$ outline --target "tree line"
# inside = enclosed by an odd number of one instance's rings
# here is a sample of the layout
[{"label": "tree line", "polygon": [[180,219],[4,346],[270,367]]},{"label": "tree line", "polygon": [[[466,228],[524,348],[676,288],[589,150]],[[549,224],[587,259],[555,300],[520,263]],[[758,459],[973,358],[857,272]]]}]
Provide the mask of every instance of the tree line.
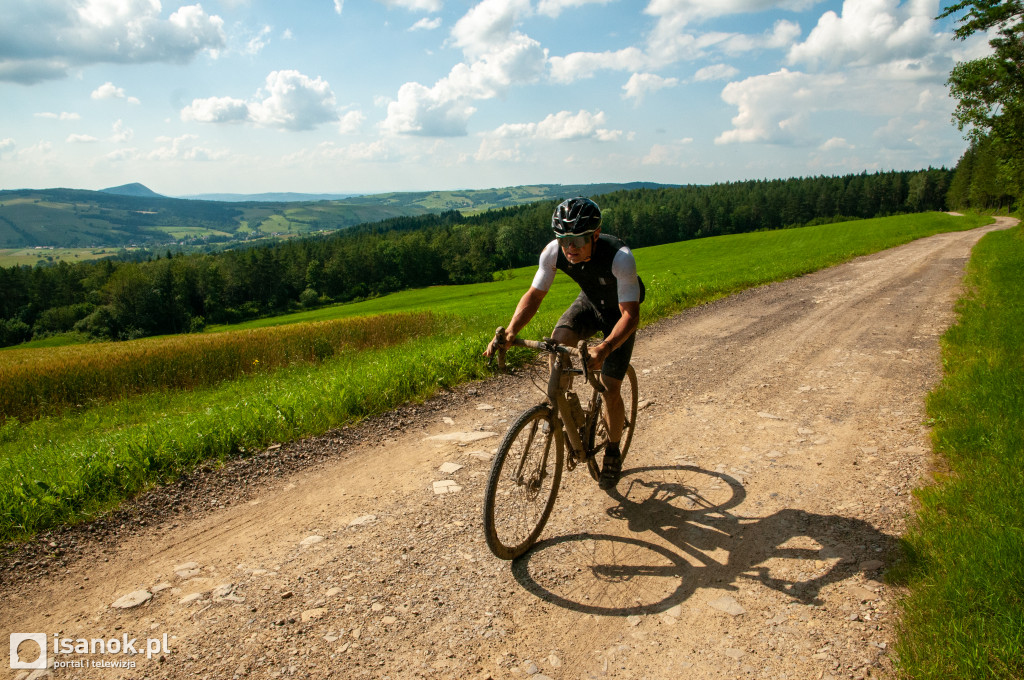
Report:
[{"label": "tree line", "polygon": [[[465,216],[457,211],[414,217],[401,217],[354,227],[335,233],[216,253],[149,255],[142,261],[109,260],[0,268],[0,347],[74,330],[93,338],[120,340],[159,334],[196,332],[209,323],[230,323],[330,303],[357,300],[409,288],[488,281],[504,270],[532,264],[551,237],[550,216],[557,202],[545,201]],[[951,170],[930,168],[920,171],[865,173],[845,176],[743,181],[703,186],[626,190],[594,197],[602,208],[604,230],[622,238],[633,248],[698,238],[923,211],[944,209],[954,175]]]},{"label": "tree line", "polygon": [[989,36],[990,52],[984,57],[957,63],[947,81],[951,95],[958,101],[952,119],[972,144],[957,164],[957,174],[948,198],[951,208],[1013,210],[1024,196],[1024,3],[1019,0],[963,0],[947,7],[939,18],[959,15],[955,38],[965,40],[979,33]]}]

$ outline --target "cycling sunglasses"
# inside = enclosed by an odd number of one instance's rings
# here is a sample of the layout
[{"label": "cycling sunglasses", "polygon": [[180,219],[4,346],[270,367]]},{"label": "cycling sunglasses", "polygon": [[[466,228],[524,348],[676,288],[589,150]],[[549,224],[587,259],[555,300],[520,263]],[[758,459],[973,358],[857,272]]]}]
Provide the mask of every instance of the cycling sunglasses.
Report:
[{"label": "cycling sunglasses", "polygon": [[575,234],[555,235],[561,246],[568,247],[582,248],[591,241],[591,238],[594,231],[593,230],[582,233],[584,234]]}]

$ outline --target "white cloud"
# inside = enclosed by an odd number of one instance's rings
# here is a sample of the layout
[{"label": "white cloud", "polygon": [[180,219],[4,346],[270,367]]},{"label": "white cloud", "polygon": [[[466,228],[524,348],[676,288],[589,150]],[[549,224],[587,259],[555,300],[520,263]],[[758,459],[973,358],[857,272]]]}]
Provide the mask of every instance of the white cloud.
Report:
[{"label": "white cloud", "polygon": [[716,64],[699,69],[694,75],[694,81],[701,82],[715,80],[727,80],[739,73],[738,69],[730,65],[724,64]]},{"label": "white cloud", "polygon": [[90,135],[84,134],[70,134],[66,139],[66,143],[93,143],[99,140],[95,137]]},{"label": "white cloud", "polygon": [[145,156],[148,160],[164,162],[173,161],[210,161],[221,160],[230,156],[229,152],[225,150],[217,151],[195,145],[196,135],[186,134],[176,138],[160,137],[155,140],[161,145]]},{"label": "white cloud", "polygon": [[369,143],[355,143],[350,145],[340,146],[332,142],[324,142],[312,149],[304,149],[283,157],[282,161],[287,164],[306,167],[324,164],[335,164],[339,162],[388,162],[396,159],[396,155],[394,150],[386,140],[377,140]]},{"label": "white cloud", "polygon": [[615,141],[623,136],[622,130],[610,130],[601,126],[605,125],[606,115],[600,111],[594,114],[581,109],[577,114],[565,111],[549,115],[537,123],[503,124],[492,133],[497,138],[513,138],[522,137],[545,140],[571,140],[592,139],[600,141]]},{"label": "white cloud", "polygon": [[344,0],[334,0],[334,9],[337,14],[340,15],[343,13],[343,8]]},{"label": "white cloud", "polygon": [[62,112],[59,114],[51,112],[42,112],[34,114],[35,117],[65,121],[71,121],[80,120],[81,116],[77,113],[67,112]]},{"label": "white cloud", "polygon": [[359,111],[351,111],[340,117],[339,121],[338,130],[340,134],[353,134],[359,131],[360,128],[366,119],[365,115]]},{"label": "white cloud", "polygon": [[189,106],[184,108],[181,113],[182,120],[209,123],[222,123],[241,122],[249,120],[249,104],[243,100],[230,97],[211,97],[204,99],[196,99]]},{"label": "white cloud", "polygon": [[141,63],[152,62],[185,63],[204,50],[215,51],[225,44],[222,18],[204,13],[200,5],[181,6],[166,19],[161,18],[161,4],[156,0],[4,0],[4,22],[0,26],[0,80],[29,84],[66,77],[70,69],[100,63]]},{"label": "white cloud", "polygon": [[424,17],[419,20],[409,28],[409,31],[426,30],[435,30],[442,25],[442,20],[440,17],[430,18]]},{"label": "white cloud", "polygon": [[730,55],[736,55],[756,50],[767,49],[782,49],[790,47],[801,34],[801,30],[798,24],[784,20],[778,20],[771,29],[760,35],[734,34],[723,40],[719,46],[722,51]]},{"label": "white cloud", "polygon": [[313,79],[295,70],[272,71],[267,77],[264,86],[251,101],[230,97],[213,97],[195,100],[181,111],[182,120],[209,123],[225,123],[250,122],[260,126],[297,131],[311,130],[321,124],[339,120],[338,107],[333,93],[328,83],[319,77]]},{"label": "white cloud", "polygon": [[638,104],[647,93],[666,88],[673,87],[679,83],[678,79],[674,78],[667,78],[649,73],[634,73],[623,87],[625,98],[635,99]]},{"label": "white cloud", "polygon": [[569,83],[581,78],[592,77],[598,70],[627,70],[638,71],[647,68],[649,61],[643,51],[635,47],[630,47],[612,52],[580,52],[572,53],[563,57],[555,56],[550,59],[550,66],[551,76],[554,81],[562,83]]},{"label": "white cloud", "polygon": [[670,144],[657,144],[653,145],[641,161],[641,165],[655,165],[678,166],[683,164],[686,159],[686,147],[694,142],[692,138],[685,138]]},{"label": "white cloud", "polygon": [[6,153],[12,151],[16,146],[15,141],[11,138],[4,138],[0,140],[0,158]]},{"label": "white cloud", "polygon": [[122,120],[118,119],[112,126],[112,135],[109,140],[114,143],[124,143],[132,139],[134,135],[134,131],[132,129],[125,127]]},{"label": "white cloud", "polygon": [[846,150],[856,148],[842,137],[831,137],[817,148],[821,151],[829,151],[839,149]]},{"label": "white cloud", "polygon": [[788,62],[792,65],[802,64],[814,69],[834,69],[884,63],[899,60],[920,59],[948,47],[948,36],[933,33],[933,18],[938,12],[938,0],[913,0],[900,4],[898,0],[845,0],[841,16],[831,11],[825,13],[803,43],[794,45],[789,51]]},{"label": "white cloud", "polygon": [[271,26],[264,26],[257,34],[253,36],[247,41],[244,53],[251,55],[258,54],[267,45],[269,41],[268,37],[272,31]]},{"label": "white cloud", "polygon": [[116,86],[111,82],[108,81],[99,87],[90,94],[91,98],[95,100],[114,99],[123,99],[132,104],[138,104],[141,102],[135,97],[130,97],[126,95],[124,89]]},{"label": "white cloud", "polygon": [[555,18],[559,16],[564,9],[581,7],[590,4],[607,4],[614,0],[539,0],[537,8],[537,13]]},{"label": "white cloud", "polygon": [[443,6],[441,0],[377,0],[389,8],[401,8],[412,11],[439,12]]},{"label": "white cloud", "polygon": [[379,127],[386,134],[396,134],[449,137],[466,135],[469,118],[476,112],[473,101],[490,99],[502,95],[513,85],[535,82],[543,75],[547,60],[547,53],[538,42],[513,29],[519,16],[530,13],[529,0],[483,0],[457,22],[451,32],[452,42],[462,49],[467,61],[455,65],[448,74],[430,87],[412,81],[400,86],[396,100],[388,102],[386,118]]},{"label": "white cloud", "polygon": [[[930,112],[929,120],[937,121],[953,108],[943,84],[953,64],[948,35],[936,32],[931,18],[938,12],[938,0],[908,0],[901,5],[897,0],[845,0],[841,15],[826,11],[804,42],[791,46],[786,61],[806,67],[804,72],[786,69],[727,84],[721,98],[738,109],[732,128],[721,133],[715,143],[754,142],[819,146],[820,151],[841,148],[840,143],[855,145],[852,141],[814,130],[813,120],[826,121],[825,112],[834,118],[834,113],[859,114],[866,125],[884,115],[892,120],[912,112]],[[903,130],[891,123],[874,136],[887,149],[905,148],[926,138],[943,145],[938,129],[948,126],[948,118],[922,129],[917,120],[901,120]],[[915,126],[921,132],[907,134]]]}]

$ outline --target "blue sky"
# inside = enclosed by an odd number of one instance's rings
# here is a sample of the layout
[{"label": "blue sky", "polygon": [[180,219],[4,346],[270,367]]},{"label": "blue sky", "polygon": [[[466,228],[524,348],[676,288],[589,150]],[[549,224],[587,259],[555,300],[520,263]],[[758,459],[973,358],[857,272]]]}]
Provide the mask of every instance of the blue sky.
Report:
[{"label": "blue sky", "polygon": [[278,191],[347,193],[497,187],[523,184],[649,181],[685,184],[953,165],[967,145],[949,119],[953,106],[944,83],[954,62],[983,55],[986,41],[953,42],[951,22],[936,22],[939,0],[482,0],[208,0],[200,4],[153,0],[5,0],[0,44],[0,189],[62,187],[93,189],[138,181],[165,195]]}]

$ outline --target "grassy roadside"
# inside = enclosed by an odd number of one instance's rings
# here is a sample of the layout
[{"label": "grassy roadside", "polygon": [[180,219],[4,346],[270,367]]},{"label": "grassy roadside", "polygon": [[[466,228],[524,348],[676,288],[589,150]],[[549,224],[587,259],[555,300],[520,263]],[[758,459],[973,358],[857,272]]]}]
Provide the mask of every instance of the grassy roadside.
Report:
[{"label": "grassy roadside", "polygon": [[919,491],[919,516],[904,542],[906,563],[892,575],[910,585],[910,594],[902,604],[902,617],[896,649],[903,678],[1024,678],[1024,276],[1024,233],[1019,225],[1011,230],[988,234],[976,247],[969,265],[966,296],[958,303],[959,322],[943,336],[944,380],[929,397],[927,405],[936,449],[948,461],[949,471],[936,484]]},{"label": "grassy roadside", "polygon": [[[162,390],[105,405],[20,423],[11,419],[0,425],[0,540],[23,538],[61,523],[89,517],[151,485],[175,478],[204,460],[221,459],[274,442],[317,434],[408,401],[427,398],[443,387],[487,375],[480,353],[496,325],[504,325],[531,279],[534,267],[511,271],[508,279],[486,284],[407,291],[379,299],[317,311],[316,320],[429,309],[446,323],[434,335],[358,354],[335,357],[316,366],[293,367],[190,391]],[[641,308],[645,324],[752,286],[789,278],[937,233],[972,228],[992,221],[980,216],[958,217],[933,213],[705,239],[637,250],[638,266],[647,285],[647,300]],[[535,338],[547,333],[579,289],[561,274],[527,333]],[[312,319],[284,318],[277,323],[301,323]],[[15,354],[0,352],[0,363]]]}]

